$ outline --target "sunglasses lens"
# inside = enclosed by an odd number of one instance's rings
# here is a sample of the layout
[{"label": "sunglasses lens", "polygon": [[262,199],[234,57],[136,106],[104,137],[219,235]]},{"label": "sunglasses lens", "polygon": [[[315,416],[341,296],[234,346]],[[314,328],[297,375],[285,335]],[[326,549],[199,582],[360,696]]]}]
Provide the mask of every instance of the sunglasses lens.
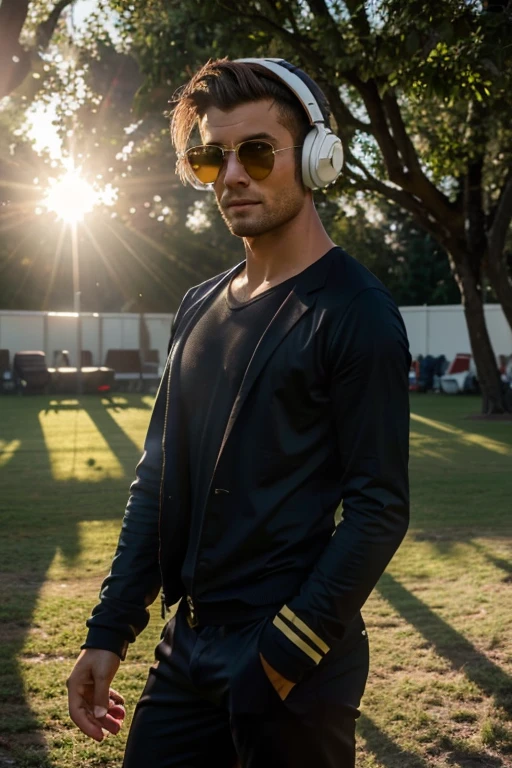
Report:
[{"label": "sunglasses lens", "polygon": [[204,145],[190,148],[186,153],[186,158],[192,171],[196,177],[201,183],[208,184],[215,182],[223,163],[223,155],[222,151],[219,147],[215,146]]},{"label": "sunglasses lens", "polygon": [[[248,175],[255,180],[263,180],[270,174],[274,165],[274,153],[272,145],[266,141],[250,140],[240,144],[238,148],[238,160],[244,167]],[[188,164],[196,177],[202,184],[210,184],[215,182],[224,162],[223,150],[219,147],[214,145],[203,145],[189,148],[185,154]]]},{"label": "sunglasses lens", "polygon": [[255,180],[263,180],[269,175],[273,168],[274,164],[274,154],[272,145],[264,141],[251,140],[244,142],[239,146],[238,153],[239,160],[250,177]]}]

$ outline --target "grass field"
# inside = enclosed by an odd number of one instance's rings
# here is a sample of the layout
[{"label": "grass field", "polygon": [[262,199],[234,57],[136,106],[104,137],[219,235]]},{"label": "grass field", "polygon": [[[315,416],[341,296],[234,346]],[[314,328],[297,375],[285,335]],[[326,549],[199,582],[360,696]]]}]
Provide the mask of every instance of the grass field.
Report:
[{"label": "grass field", "polygon": [[[364,609],[372,651],[372,670],[360,718],[358,768],[496,767],[512,765],[512,422],[488,422],[466,418],[480,409],[478,399],[418,395],[412,397],[411,448],[412,525],[405,542]],[[64,683],[84,636],[84,621],[96,600],[101,579],[108,570],[134,468],[139,456],[152,404],[150,396],[130,395],[109,401],[90,397],[64,400],[45,397],[0,397],[0,768],[92,768],[120,766],[124,736],[110,737],[101,746],[84,738],[68,721]],[[132,648],[115,681],[131,710],[144,681],[162,625],[157,605],[149,627]]]}]

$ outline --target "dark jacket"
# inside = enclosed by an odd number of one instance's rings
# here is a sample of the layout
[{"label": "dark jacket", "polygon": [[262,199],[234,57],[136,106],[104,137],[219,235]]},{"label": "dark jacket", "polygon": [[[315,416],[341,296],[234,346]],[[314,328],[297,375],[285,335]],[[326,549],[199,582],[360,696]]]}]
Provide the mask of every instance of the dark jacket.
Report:
[{"label": "dark jacket", "polygon": [[[86,646],[110,649],[124,657],[127,646],[148,623],[148,608],[162,587],[167,607],[186,595],[191,596],[201,622],[215,624],[260,618],[265,622],[259,649],[269,664],[294,682],[329,651],[365,634],[360,610],[400,543],[408,526],[408,375],[410,359],[403,321],[388,291],[369,271],[337,247],[308,270],[307,285],[299,274],[295,286],[268,325],[253,354],[229,417],[211,480],[192,510],[190,502],[187,431],[180,402],[179,369],[184,341],[197,313],[213,293],[225,286],[239,266],[188,291],[174,320],[167,364],[157,396],[136,481],[132,484],[116,555],[91,618]],[[336,527],[335,512],[343,503],[342,521]]]}]

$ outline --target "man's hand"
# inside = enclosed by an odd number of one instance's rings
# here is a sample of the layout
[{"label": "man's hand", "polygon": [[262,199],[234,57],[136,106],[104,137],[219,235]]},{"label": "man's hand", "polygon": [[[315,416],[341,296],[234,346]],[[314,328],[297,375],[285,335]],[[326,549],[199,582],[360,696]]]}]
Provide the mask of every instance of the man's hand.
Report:
[{"label": "man's hand", "polygon": [[103,729],[117,735],[121,727],[125,714],[123,697],[109,686],[119,668],[120,658],[114,653],[109,651],[97,649],[86,649],[81,652],[67,681],[69,713],[72,720],[80,729],[83,733],[99,742],[104,738]]},{"label": "man's hand", "polygon": [[290,681],[284,677],[272,667],[271,667],[260,653],[260,659],[264,670],[272,685],[282,700],[284,701],[292,689],[295,685],[295,683]]}]

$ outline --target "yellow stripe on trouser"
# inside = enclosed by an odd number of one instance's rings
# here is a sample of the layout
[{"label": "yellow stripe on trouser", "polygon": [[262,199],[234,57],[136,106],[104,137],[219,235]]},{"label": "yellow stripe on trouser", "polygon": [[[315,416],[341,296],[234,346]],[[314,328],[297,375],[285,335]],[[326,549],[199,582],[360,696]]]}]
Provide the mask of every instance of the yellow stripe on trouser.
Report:
[{"label": "yellow stripe on trouser", "polygon": [[287,636],[289,640],[314,660],[317,664],[322,660],[322,656],[314,650],[298,636],[288,626],[283,620],[276,616],[274,619],[273,624]]},{"label": "yellow stripe on trouser", "polygon": [[329,646],[306,624],[300,619],[285,605],[279,612],[282,616],[293,624],[322,651],[326,653],[330,650]]}]

